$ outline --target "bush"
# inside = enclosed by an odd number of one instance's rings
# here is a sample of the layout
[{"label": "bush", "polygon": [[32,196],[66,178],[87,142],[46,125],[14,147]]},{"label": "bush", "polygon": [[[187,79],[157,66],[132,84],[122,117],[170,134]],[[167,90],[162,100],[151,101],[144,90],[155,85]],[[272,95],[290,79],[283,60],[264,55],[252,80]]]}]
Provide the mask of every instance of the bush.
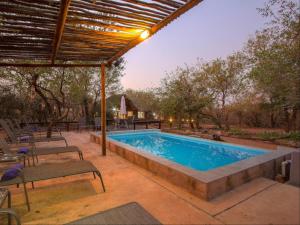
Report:
[{"label": "bush", "polygon": [[231,128],[228,132],[229,135],[238,136],[244,136],[248,135],[248,133],[238,128]]},{"label": "bush", "polygon": [[259,139],[268,140],[273,140],[280,139],[285,137],[287,136],[282,133],[274,132],[270,132],[266,131],[262,133],[258,133],[257,136]]},{"label": "bush", "polygon": [[299,140],[300,142],[300,131],[295,131],[288,133],[286,138],[292,141],[298,142]]}]

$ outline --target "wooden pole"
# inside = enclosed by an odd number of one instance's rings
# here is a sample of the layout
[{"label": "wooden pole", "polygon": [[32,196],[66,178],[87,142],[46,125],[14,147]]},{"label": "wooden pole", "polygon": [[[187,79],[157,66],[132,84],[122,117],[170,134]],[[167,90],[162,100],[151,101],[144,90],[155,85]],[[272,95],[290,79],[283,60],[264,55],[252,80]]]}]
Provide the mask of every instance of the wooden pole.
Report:
[{"label": "wooden pole", "polygon": [[101,133],[102,137],[101,140],[102,150],[102,155],[105,156],[106,156],[106,103],[105,86],[105,81],[106,77],[105,70],[105,64],[101,64]]},{"label": "wooden pole", "polygon": [[70,7],[71,0],[61,0],[60,7],[60,13],[57,22],[56,30],[54,39],[54,43],[52,53],[52,57],[51,59],[53,65],[54,63],[56,58],[61,42],[63,34],[66,21],[68,12],[69,5]]}]

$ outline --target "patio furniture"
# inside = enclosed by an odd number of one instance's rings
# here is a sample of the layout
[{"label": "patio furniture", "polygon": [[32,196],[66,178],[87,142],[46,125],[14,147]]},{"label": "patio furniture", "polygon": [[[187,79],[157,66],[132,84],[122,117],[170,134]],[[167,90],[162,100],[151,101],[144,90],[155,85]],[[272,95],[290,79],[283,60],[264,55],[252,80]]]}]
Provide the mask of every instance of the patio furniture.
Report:
[{"label": "patio furniture", "polygon": [[101,117],[95,117],[94,119],[94,123],[95,129],[96,131],[101,129]]},{"label": "patio furniture", "polygon": [[[31,125],[31,127],[26,121],[25,123],[25,127],[22,128],[20,125],[20,122],[16,119],[12,120],[10,119],[6,119],[7,124],[11,129],[13,131],[17,134],[21,134],[26,135],[26,134],[33,135],[34,132],[38,132],[41,137],[43,133],[46,133],[48,128],[47,127],[35,126]],[[52,133],[59,133],[60,136],[62,136],[61,132],[62,131],[55,126],[52,129]]]},{"label": "patio furniture", "polygon": [[135,119],[135,117],[133,116],[128,118],[127,117],[127,122],[128,128],[132,129],[130,128],[133,127]]},{"label": "patio furniture", "polygon": [[16,134],[13,130],[11,130],[7,123],[2,119],[0,119],[0,124],[1,126],[5,131],[11,142],[16,144],[20,143],[24,143],[41,142],[60,141],[64,141],[67,147],[68,145],[68,144],[66,140],[63,136],[41,137],[34,137],[34,135],[33,134],[27,135],[20,135]]},{"label": "patio furniture", "polygon": [[[29,130],[32,132],[38,132],[41,136],[44,132],[45,134],[48,130],[48,127],[44,126],[47,124],[45,123],[37,123],[39,122],[33,123],[29,123],[26,119],[24,123],[22,123],[19,121],[15,120],[15,123],[19,125],[17,126],[22,129]],[[60,123],[58,121],[52,128],[52,133],[57,133],[61,136],[62,136],[61,129],[62,131],[61,127],[59,127],[56,125]],[[20,124],[23,124],[26,126],[22,128],[20,125]]]},{"label": "patio furniture", "polygon": [[85,129],[89,129],[93,127],[87,123],[86,117],[82,117],[79,119],[78,126],[78,131],[81,132],[81,130]]},{"label": "patio furniture", "polygon": [[114,118],[114,122],[115,128],[116,129],[120,128],[120,119],[118,118]]},{"label": "patio furniture", "polygon": [[145,125],[145,128],[148,129],[148,125],[151,124],[158,124],[158,129],[161,129],[161,121],[159,120],[133,120],[133,126],[134,130],[136,129],[136,125]]},{"label": "patio furniture", "polygon": [[33,161],[33,165],[35,156],[38,162],[38,156],[45,155],[59,154],[66,153],[76,153],[79,155],[79,159],[83,160],[83,155],[80,149],[76,146],[56,147],[42,147],[36,148],[35,143],[33,142],[31,147],[26,148],[29,150],[28,153],[22,154],[23,153],[18,154],[17,152],[12,150],[12,149],[8,144],[3,138],[0,138],[0,148],[4,154],[12,155],[16,155],[24,156],[24,161],[26,157],[32,157]]},{"label": "patio furniture", "polygon": [[[8,217],[8,224],[10,225],[11,223],[11,218],[12,216],[15,220],[17,225],[21,225],[20,219],[18,215],[17,215],[13,209],[11,209],[11,194],[8,189],[4,188],[0,188],[0,215],[2,214],[6,214]],[[3,204],[4,205],[6,198],[7,200],[7,208],[2,208]]]},{"label": "patio furniture", "polygon": [[11,130],[16,134],[20,136],[30,135],[33,133],[28,129],[20,129],[15,127],[15,126],[10,119],[6,119],[5,121],[8,127]]},{"label": "patio furniture", "polygon": [[0,138],[0,153],[1,157],[0,158],[0,162],[15,162],[16,160],[21,161],[22,161],[24,166],[26,166],[26,159],[30,167],[30,162],[29,157],[31,156],[34,162],[33,154],[29,155],[15,153],[13,152],[8,148],[6,148],[5,144],[6,142],[4,143],[5,140]]},{"label": "patio furniture", "polygon": [[298,149],[298,151],[293,152],[292,155],[291,160],[290,177],[289,184],[299,187],[300,187],[300,149]]},{"label": "patio furniture", "polygon": [[66,224],[68,225],[91,224],[132,224],[146,225],[162,224],[148,212],[139,204],[135,202],[132,202],[127,204],[107,210],[75,221]]},{"label": "patio furniture", "polygon": [[103,190],[105,193],[105,188],[103,180],[100,172],[91,162],[83,160],[79,161],[73,161],[62,163],[58,163],[44,164],[33,167],[26,167],[21,170],[19,176],[10,180],[4,181],[0,181],[0,187],[3,186],[16,185],[23,184],[24,188],[24,192],[26,200],[28,211],[30,211],[30,206],[29,199],[27,191],[26,184],[30,182],[32,183],[38,181],[51,179],[56,178],[82,174],[87,173],[93,173],[95,179],[95,173],[99,177],[102,185]]}]

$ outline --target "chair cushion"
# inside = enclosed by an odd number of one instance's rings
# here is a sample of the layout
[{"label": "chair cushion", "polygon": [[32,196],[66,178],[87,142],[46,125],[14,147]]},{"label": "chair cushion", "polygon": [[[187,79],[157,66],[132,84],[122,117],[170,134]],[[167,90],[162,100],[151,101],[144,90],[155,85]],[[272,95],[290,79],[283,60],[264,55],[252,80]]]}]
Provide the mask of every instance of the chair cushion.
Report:
[{"label": "chair cushion", "polygon": [[21,147],[20,149],[19,147],[18,153],[23,154],[27,154],[29,151],[30,150],[26,147]]},{"label": "chair cushion", "polygon": [[30,136],[22,136],[18,138],[20,142],[21,141],[28,141],[30,138]]},{"label": "chair cushion", "polygon": [[1,181],[5,181],[10,180],[15,178],[20,174],[20,170],[23,169],[23,165],[21,164],[18,164],[14,165],[14,166],[10,168],[5,171],[1,178]]}]

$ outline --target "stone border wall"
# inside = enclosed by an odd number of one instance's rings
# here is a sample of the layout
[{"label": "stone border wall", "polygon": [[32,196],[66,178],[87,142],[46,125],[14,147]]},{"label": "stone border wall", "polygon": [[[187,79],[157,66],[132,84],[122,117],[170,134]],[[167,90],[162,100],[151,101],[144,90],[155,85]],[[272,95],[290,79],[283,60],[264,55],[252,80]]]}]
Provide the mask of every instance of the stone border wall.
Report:
[{"label": "stone border wall", "polygon": [[[292,150],[279,150],[255,157],[212,170],[204,172],[193,170],[176,163],[170,161],[136,149],[128,145],[108,139],[107,142],[107,148],[112,151],[131,162],[161,177],[166,179],[172,183],[186,189],[187,191],[205,200],[210,200],[243,184],[259,177],[264,177],[274,179],[281,169],[281,163],[285,160],[290,159]],[[101,137],[95,133],[91,133],[91,141],[101,145]]]}]

